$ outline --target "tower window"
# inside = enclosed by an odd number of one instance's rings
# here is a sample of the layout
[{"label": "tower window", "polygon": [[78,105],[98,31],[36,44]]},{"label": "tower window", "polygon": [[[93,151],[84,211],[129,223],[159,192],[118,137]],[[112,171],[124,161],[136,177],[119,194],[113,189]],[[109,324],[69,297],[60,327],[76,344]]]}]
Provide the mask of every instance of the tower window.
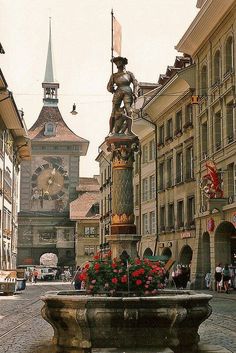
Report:
[{"label": "tower window", "polygon": [[45,127],[44,135],[50,136],[55,135],[55,131],[56,129],[54,124],[52,123],[47,123],[46,122]]}]

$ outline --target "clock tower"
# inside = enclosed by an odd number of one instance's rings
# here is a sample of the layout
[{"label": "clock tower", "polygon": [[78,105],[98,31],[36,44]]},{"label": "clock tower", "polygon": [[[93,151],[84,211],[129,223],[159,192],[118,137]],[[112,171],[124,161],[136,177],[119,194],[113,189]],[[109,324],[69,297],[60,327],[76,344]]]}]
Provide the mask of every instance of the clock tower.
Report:
[{"label": "clock tower", "polygon": [[74,225],[69,219],[69,203],[77,198],[76,188],[79,181],[80,157],[86,155],[89,143],[87,140],[78,136],[68,127],[63,119],[58,107],[58,94],[59,84],[55,79],[53,69],[51,35],[51,22],[50,25],[48,51],[46,64],[45,77],[42,84],[43,90],[43,106],[37,120],[28,131],[32,149],[32,159],[21,164],[20,203],[18,241],[18,265],[27,264],[39,265],[41,256],[46,253],[53,253],[58,256],[58,266],[70,266],[74,265],[74,245],[75,241],[74,236]]}]

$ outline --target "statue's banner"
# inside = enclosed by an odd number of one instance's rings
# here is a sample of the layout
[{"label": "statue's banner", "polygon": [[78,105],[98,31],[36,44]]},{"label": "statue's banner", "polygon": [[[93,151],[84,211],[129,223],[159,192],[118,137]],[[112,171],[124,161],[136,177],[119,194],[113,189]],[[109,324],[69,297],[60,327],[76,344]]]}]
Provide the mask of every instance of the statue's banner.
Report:
[{"label": "statue's banner", "polygon": [[113,17],[113,48],[116,53],[120,56],[121,54],[121,47],[122,31],[121,26],[114,16]]}]

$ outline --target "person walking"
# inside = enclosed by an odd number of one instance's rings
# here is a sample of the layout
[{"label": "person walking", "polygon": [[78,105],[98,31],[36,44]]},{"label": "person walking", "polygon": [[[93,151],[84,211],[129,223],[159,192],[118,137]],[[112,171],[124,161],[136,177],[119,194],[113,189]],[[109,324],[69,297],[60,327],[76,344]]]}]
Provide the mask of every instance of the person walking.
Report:
[{"label": "person walking", "polygon": [[223,286],[226,294],[227,292],[229,295],[229,288],[230,272],[229,267],[227,263],[226,263],[224,267],[222,272],[223,280]]},{"label": "person walking", "polygon": [[36,268],[34,268],[33,273],[33,283],[36,284],[37,282],[38,276],[38,272]]},{"label": "person walking", "polygon": [[220,262],[216,267],[215,270],[215,276],[216,286],[217,292],[221,292],[221,288],[222,272],[222,266]]},{"label": "person walking", "polygon": [[75,290],[80,290],[81,288],[81,281],[80,277],[81,271],[80,265],[79,267],[78,265],[73,279],[72,282],[74,285]]}]

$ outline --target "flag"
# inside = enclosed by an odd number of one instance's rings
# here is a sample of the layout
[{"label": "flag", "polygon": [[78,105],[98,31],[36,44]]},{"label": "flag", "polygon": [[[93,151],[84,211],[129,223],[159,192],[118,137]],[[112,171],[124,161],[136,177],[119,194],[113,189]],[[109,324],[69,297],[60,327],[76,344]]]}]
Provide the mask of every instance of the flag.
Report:
[{"label": "flag", "polygon": [[114,16],[113,17],[113,47],[114,51],[118,54],[119,57],[121,54],[121,39],[122,35],[121,26]]}]

